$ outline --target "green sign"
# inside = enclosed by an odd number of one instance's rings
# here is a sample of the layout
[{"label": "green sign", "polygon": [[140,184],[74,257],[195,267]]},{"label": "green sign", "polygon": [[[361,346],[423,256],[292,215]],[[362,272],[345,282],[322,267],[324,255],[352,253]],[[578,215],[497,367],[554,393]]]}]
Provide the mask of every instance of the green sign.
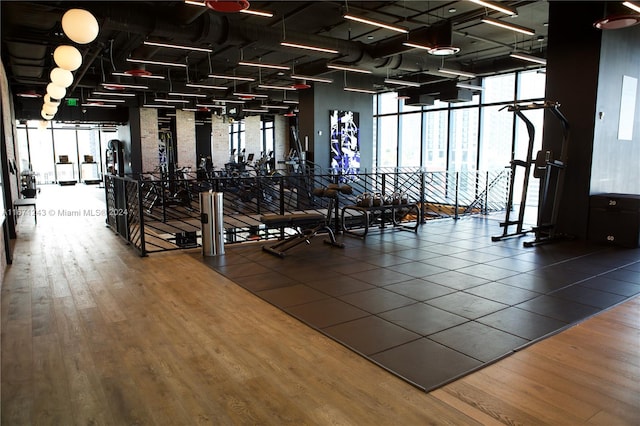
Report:
[{"label": "green sign", "polygon": [[71,106],[75,107],[79,105],[79,99],[77,98],[67,98],[66,100],[67,106]]}]

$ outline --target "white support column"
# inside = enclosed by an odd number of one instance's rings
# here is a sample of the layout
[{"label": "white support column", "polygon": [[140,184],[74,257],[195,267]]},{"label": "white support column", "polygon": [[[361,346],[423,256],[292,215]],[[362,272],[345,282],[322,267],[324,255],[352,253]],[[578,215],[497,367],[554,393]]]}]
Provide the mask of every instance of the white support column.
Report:
[{"label": "white support column", "polygon": [[159,143],[158,120],[158,114],[156,108],[140,108],[140,138],[142,165],[142,172],[150,172],[155,170],[159,165]]},{"label": "white support column", "polygon": [[[275,135],[274,145],[275,157],[276,161],[284,161],[285,157],[288,153],[289,149],[289,137],[290,133],[289,131],[288,124],[289,120],[285,117],[281,115],[276,115],[274,123]],[[276,168],[278,168],[278,164],[276,162]]]},{"label": "white support column", "polygon": [[197,169],[196,147],[195,113],[190,111],[176,110],[176,147],[178,163],[178,167],[190,167],[193,172]]},{"label": "white support column", "polygon": [[229,162],[229,124],[219,116],[212,115],[212,137],[211,144],[212,160],[214,169],[224,169],[224,164]]},{"label": "white support column", "polygon": [[253,152],[255,159],[259,158],[262,151],[261,140],[261,121],[260,116],[252,116],[244,118],[245,128],[245,152],[247,156]]}]

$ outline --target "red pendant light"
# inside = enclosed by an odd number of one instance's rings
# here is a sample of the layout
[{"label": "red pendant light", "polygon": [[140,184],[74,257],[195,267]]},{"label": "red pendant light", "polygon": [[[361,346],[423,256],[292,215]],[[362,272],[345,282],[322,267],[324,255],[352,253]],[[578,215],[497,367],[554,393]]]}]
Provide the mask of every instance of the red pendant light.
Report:
[{"label": "red pendant light", "polygon": [[213,10],[218,12],[231,13],[238,12],[242,10],[248,9],[250,5],[249,1],[245,0],[205,0],[205,5],[209,8]]},{"label": "red pendant light", "polygon": [[309,89],[311,86],[308,84],[307,84],[305,80],[302,81],[298,83],[294,83],[291,87],[294,89],[299,90]]},{"label": "red pendant light", "polygon": [[103,84],[103,86],[106,90],[117,91],[124,91],[125,89],[125,87],[116,83],[109,83],[107,84]]},{"label": "red pendant light", "polygon": [[147,76],[152,75],[152,73],[143,69],[130,69],[132,70],[128,70],[124,71],[124,73],[135,77],[143,76]]}]

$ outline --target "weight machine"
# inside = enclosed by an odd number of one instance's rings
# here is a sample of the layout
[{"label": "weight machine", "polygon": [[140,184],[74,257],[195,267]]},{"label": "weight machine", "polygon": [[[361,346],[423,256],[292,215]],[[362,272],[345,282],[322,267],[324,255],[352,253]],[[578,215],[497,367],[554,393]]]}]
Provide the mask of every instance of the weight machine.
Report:
[{"label": "weight machine", "polygon": [[[557,233],[556,227],[564,181],[564,176],[568,158],[569,126],[568,121],[559,109],[560,103],[547,101],[541,104],[535,103],[523,105],[511,105],[506,108],[525,122],[529,138],[526,159],[522,160],[515,159],[515,145],[512,151],[511,170],[505,221],[499,224],[503,229],[502,235],[492,237],[492,241],[499,241],[506,238],[523,235],[534,232],[535,240],[522,243],[527,247],[553,242],[562,236]],[[560,122],[563,134],[560,155],[556,158],[551,150],[540,150],[533,160],[533,148],[535,136],[535,127],[523,111],[542,109],[551,111]],[[524,230],[524,218],[528,188],[532,165],[534,168],[533,177],[541,179],[541,191],[538,206],[537,225],[529,229]],[[511,212],[513,208],[514,186],[519,168],[524,174],[522,191],[517,220],[511,220]],[[508,227],[516,226],[515,232],[510,232]],[[551,214],[544,214],[551,206]]]}]

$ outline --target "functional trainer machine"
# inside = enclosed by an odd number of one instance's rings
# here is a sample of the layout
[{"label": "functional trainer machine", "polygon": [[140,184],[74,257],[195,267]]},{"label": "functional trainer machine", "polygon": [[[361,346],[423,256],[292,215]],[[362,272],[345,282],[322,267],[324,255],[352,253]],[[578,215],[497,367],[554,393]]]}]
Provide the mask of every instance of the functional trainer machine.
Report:
[{"label": "functional trainer machine", "polygon": [[[564,181],[564,174],[567,162],[569,137],[569,122],[559,110],[560,104],[555,102],[546,102],[521,105],[511,105],[506,108],[524,121],[529,137],[526,160],[515,160],[515,146],[512,150],[511,173],[505,221],[499,224],[503,229],[502,235],[492,237],[492,241],[496,241],[533,232],[535,236],[535,240],[522,243],[526,247],[530,247],[551,242],[556,240],[561,236],[557,233],[556,226]],[[560,155],[556,158],[551,150],[540,150],[533,160],[533,148],[535,136],[535,126],[522,111],[547,109],[559,120],[562,127],[563,136]],[[537,225],[529,229],[524,230],[524,218],[528,188],[532,166],[534,167],[533,176],[542,180],[538,209]],[[513,208],[514,186],[518,169],[522,169],[524,174],[522,191],[517,220],[511,220],[511,212]],[[509,227],[516,226],[515,232],[510,232]],[[552,212],[548,215],[544,214],[550,207]]]},{"label": "functional trainer machine", "polygon": [[278,228],[282,229],[287,228],[294,229],[296,233],[272,245],[266,245],[262,247],[263,250],[276,256],[285,257],[287,251],[303,243],[311,244],[311,239],[319,234],[328,234],[329,238],[324,240],[324,243],[335,247],[344,248],[344,244],[336,241],[334,231],[330,228],[331,218],[339,193],[348,194],[352,193],[352,188],[348,185],[343,185],[331,184],[325,188],[315,188],[312,195],[329,199],[326,215],[321,213],[306,213],[286,214],[282,215],[276,214],[269,214],[261,216],[261,222],[270,228]]}]

